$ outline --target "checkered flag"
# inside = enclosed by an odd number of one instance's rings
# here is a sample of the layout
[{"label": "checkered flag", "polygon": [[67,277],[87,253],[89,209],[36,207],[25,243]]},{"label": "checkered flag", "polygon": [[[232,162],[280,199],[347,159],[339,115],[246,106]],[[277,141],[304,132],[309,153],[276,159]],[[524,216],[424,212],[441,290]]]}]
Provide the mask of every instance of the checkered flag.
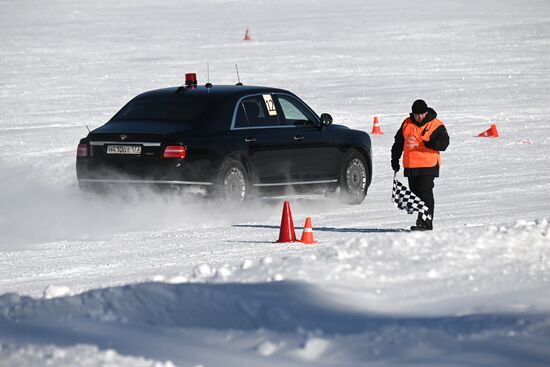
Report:
[{"label": "checkered flag", "polygon": [[414,212],[418,212],[422,214],[422,219],[425,221],[429,219],[431,220],[431,217],[428,213],[429,209],[422,200],[418,197],[405,186],[394,177],[392,195],[392,200],[396,207],[402,210],[406,210],[408,214],[413,214]]}]

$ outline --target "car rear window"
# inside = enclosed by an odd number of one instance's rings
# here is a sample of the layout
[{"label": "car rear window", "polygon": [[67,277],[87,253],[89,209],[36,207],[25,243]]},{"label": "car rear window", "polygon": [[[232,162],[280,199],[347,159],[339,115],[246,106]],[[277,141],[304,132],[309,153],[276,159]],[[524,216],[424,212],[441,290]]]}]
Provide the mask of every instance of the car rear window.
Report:
[{"label": "car rear window", "polygon": [[199,120],[205,113],[208,107],[206,101],[179,101],[175,102],[165,101],[134,101],[127,105],[113,117],[113,121],[140,120],[152,120],[179,121],[190,122]]}]

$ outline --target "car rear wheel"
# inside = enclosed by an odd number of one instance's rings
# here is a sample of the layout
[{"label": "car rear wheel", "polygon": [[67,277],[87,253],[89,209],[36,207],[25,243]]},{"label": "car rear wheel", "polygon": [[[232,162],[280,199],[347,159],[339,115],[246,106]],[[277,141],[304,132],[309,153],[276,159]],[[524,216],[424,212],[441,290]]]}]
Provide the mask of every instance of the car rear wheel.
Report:
[{"label": "car rear wheel", "polygon": [[243,202],[250,194],[250,185],[246,169],[245,168],[242,163],[237,160],[232,158],[227,158],[222,164],[218,172],[217,191],[219,197],[225,200],[236,202]]},{"label": "car rear wheel", "polygon": [[362,203],[366,196],[368,187],[367,185],[368,173],[368,168],[364,157],[359,152],[352,150],[347,155],[341,170],[340,179],[340,199],[344,202],[350,204],[358,204]]}]

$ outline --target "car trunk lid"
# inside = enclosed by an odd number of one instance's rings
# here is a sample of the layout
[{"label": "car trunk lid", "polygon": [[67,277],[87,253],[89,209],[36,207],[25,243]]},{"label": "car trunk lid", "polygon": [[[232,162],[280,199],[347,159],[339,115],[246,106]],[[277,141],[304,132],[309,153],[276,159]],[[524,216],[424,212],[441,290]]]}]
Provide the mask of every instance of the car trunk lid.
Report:
[{"label": "car trunk lid", "polygon": [[175,136],[180,136],[193,128],[193,124],[186,122],[162,121],[112,121],[92,131],[89,136],[90,156],[94,164],[100,165],[107,169],[113,169],[120,173],[132,175],[143,174],[154,170],[165,157],[164,151],[167,145],[173,146],[182,142],[175,141]]}]

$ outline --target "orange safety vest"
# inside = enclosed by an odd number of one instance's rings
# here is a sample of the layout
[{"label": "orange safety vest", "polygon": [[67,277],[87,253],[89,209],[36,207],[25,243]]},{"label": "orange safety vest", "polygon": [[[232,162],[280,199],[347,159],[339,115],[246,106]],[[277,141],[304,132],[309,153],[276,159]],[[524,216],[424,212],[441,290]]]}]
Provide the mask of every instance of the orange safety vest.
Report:
[{"label": "orange safety vest", "polygon": [[422,126],[418,126],[408,117],[403,124],[402,131],[404,139],[404,147],[403,164],[405,168],[416,168],[433,167],[437,164],[440,165],[440,154],[438,150],[428,148],[424,145],[424,141],[429,141],[432,133],[440,126],[444,124],[440,120],[434,119]]}]

